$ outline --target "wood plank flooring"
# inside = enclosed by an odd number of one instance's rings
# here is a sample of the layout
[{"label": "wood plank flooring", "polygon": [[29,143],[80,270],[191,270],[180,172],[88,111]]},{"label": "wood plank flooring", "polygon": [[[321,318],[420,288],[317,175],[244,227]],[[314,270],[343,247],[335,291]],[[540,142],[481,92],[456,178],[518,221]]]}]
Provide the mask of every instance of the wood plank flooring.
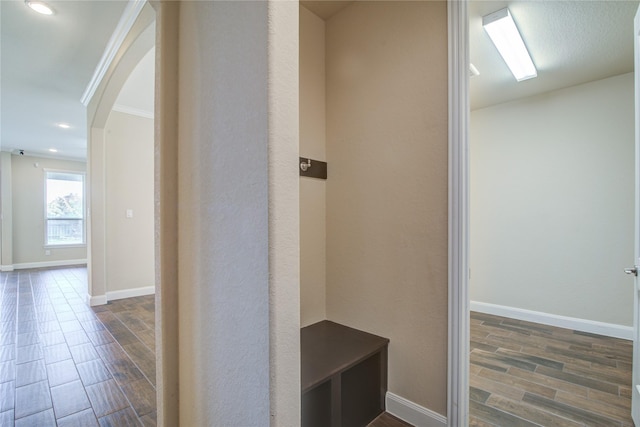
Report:
[{"label": "wood plank flooring", "polygon": [[597,426],[634,427],[630,415],[632,343],[628,341],[479,313],[471,312],[470,394],[470,426],[555,426],[564,427]]},{"label": "wood plank flooring", "polygon": [[412,425],[386,412],[382,414],[371,423],[370,423],[368,427],[412,427]]},{"label": "wood plank flooring", "polygon": [[92,309],[85,303],[87,280],[85,267],[23,270],[9,273],[0,273],[0,426],[60,426],[156,426],[154,296],[149,296],[117,301]]},{"label": "wood plank flooring", "polygon": [[[131,298],[92,308],[86,305],[86,267],[71,267],[0,273],[0,426],[156,426],[155,371],[155,321],[153,296]],[[633,427],[630,411],[632,346],[630,342],[484,314],[471,312],[470,425],[499,427],[522,426],[558,426],[562,427],[599,426]],[[386,413],[372,423],[370,427],[405,427],[410,425]]]}]

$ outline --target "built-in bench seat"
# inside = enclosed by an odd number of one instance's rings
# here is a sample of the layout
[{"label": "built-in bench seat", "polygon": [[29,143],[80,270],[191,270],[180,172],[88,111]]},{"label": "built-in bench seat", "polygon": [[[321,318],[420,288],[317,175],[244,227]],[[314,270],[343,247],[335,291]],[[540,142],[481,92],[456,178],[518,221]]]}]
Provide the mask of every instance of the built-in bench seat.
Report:
[{"label": "built-in bench seat", "polygon": [[302,427],[362,427],[367,425],[385,410],[385,396],[387,389],[387,355],[388,339],[325,320],[301,329],[301,373],[302,395]]}]

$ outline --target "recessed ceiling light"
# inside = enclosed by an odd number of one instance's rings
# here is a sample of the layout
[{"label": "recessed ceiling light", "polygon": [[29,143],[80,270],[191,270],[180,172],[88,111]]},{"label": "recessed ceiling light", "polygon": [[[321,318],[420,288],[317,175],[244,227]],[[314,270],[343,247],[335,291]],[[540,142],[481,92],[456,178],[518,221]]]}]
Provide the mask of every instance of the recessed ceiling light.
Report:
[{"label": "recessed ceiling light", "polygon": [[71,126],[69,124],[65,123],[58,123],[57,126],[63,129],[69,129]]},{"label": "recessed ceiling light", "polygon": [[54,14],[54,10],[49,6],[45,3],[40,1],[33,1],[25,0],[25,4],[33,10],[41,14],[48,15],[52,15]]},{"label": "recessed ceiling light", "polygon": [[54,153],[58,152],[58,150],[54,148],[50,148],[49,151],[50,152]]},{"label": "recessed ceiling light", "polygon": [[480,75],[479,71],[478,70],[474,65],[475,64],[470,63],[469,66],[469,75],[470,77],[474,77]]}]

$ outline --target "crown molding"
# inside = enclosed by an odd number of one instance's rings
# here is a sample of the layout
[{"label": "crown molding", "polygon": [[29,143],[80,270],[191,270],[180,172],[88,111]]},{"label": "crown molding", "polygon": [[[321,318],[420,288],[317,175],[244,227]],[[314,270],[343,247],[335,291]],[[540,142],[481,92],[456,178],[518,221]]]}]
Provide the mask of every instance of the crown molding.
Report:
[{"label": "crown molding", "polygon": [[141,117],[150,119],[154,119],[154,112],[136,108],[120,104],[114,104],[112,110],[122,113]]},{"label": "crown molding", "polygon": [[81,98],[81,102],[85,107],[89,105],[97,89],[118,52],[146,3],[146,0],[129,0],[117,25],[107,45],[100,61],[90,81]]}]

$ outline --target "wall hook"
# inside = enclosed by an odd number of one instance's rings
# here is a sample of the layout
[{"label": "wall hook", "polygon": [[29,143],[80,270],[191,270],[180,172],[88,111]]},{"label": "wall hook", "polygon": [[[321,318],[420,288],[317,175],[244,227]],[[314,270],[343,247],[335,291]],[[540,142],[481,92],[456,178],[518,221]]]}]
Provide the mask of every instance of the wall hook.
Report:
[{"label": "wall hook", "polygon": [[303,177],[322,179],[327,179],[327,163],[319,160],[313,160],[310,158],[303,157],[299,157],[299,175]]}]

